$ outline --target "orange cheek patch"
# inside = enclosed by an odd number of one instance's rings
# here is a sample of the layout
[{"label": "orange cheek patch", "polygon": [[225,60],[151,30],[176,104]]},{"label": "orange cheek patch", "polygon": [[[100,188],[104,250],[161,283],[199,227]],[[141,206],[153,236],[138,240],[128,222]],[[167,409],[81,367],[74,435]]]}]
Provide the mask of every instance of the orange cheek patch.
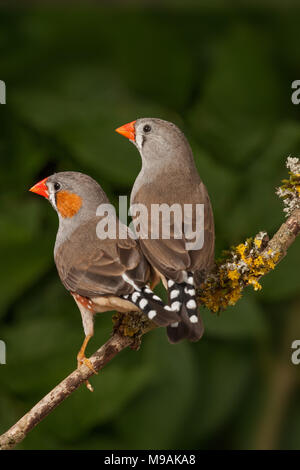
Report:
[{"label": "orange cheek patch", "polygon": [[82,201],[81,197],[73,193],[71,193],[67,191],[59,191],[56,196],[56,205],[59,212],[63,218],[68,218],[72,217],[78,212],[82,205]]}]

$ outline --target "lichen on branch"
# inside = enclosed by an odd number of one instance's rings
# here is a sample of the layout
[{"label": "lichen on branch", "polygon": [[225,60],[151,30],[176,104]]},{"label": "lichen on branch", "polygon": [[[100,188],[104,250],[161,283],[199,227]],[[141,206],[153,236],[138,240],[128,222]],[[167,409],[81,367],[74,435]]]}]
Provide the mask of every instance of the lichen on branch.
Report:
[{"label": "lichen on branch", "polygon": [[[289,178],[282,181],[283,184],[277,189],[276,194],[283,199],[284,205],[284,211],[289,218],[285,225],[283,224],[276,239],[279,243],[269,242],[269,238],[266,232],[261,232],[253,238],[248,238],[245,242],[238,245],[223,253],[221,260],[217,261],[212,271],[208,274],[198,290],[198,297],[199,303],[205,306],[213,312],[219,312],[236,303],[242,295],[243,289],[250,285],[256,290],[261,290],[260,278],[274,269],[284,255],[287,248],[283,242],[285,240],[288,242],[296,236],[299,230],[300,188],[300,163],[298,158],[288,157],[286,165],[289,170]],[[298,215],[298,218],[292,215]]]},{"label": "lichen on branch", "polygon": [[240,298],[245,287],[250,285],[256,290],[260,290],[261,286],[258,280],[263,276],[275,268],[277,262],[280,256],[279,252],[274,252],[272,249],[264,250],[265,244],[268,240],[268,236],[265,232],[261,232],[253,238],[249,238],[244,242],[235,247],[232,247],[230,251],[224,252],[223,257],[220,261],[217,261],[214,270],[208,275],[198,291],[198,298],[200,303],[204,305],[213,312],[218,312],[225,309],[229,306],[234,305]]},{"label": "lichen on branch", "polygon": [[277,189],[276,193],[279,197],[283,199],[284,207],[283,211],[285,212],[286,216],[290,216],[293,210],[300,208],[300,163],[298,158],[288,157],[286,165],[289,170],[289,179],[284,179],[281,186]]}]

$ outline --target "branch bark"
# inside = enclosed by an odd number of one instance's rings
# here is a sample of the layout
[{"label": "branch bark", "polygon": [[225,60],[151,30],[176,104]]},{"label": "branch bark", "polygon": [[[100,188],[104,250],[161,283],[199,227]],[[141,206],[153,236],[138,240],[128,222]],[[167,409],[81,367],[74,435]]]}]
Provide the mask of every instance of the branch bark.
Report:
[{"label": "branch bark", "polygon": [[265,251],[266,253],[270,249],[275,252],[280,252],[281,254],[277,263],[283,259],[286,254],[288,249],[295,240],[300,230],[300,209],[295,209],[292,213],[282,225],[269,242]]},{"label": "branch bark", "polygon": [[[61,403],[84,383],[93,373],[87,366],[83,365],[74,371],[52,390],[15,424],[5,433],[0,438],[0,450],[6,450],[12,449],[25,438],[28,433]],[[96,371],[100,370],[125,348],[130,345],[133,339],[123,336],[115,332],[112,337],[91,356],[90,360]]]},{"label": "branch bark", "polygon": [[[12,449],[25,438],[27,434],[47,416],[60,404],[85,382],[94,373],[87,367],[84,364],[73,372],[52,390],[15,424],[5,433],[0,438],[0,449],[5,450]],[[138,312],[132,312],[127,315],[118,314],[114,316],[115,325],[112,337],[91,356],[90,360],[95,370],[99,371],[124,349],[129,346],[133,349],[138,349],[139,347],[141,336],[156,327],[153,323],[147,320],[144,315]],[[263,251],[271,250],[281,253],[276,264],[283,259],[286,254],[288,249],[294,241],[300,230],[300,209],[295,209],[267,244]]]}]

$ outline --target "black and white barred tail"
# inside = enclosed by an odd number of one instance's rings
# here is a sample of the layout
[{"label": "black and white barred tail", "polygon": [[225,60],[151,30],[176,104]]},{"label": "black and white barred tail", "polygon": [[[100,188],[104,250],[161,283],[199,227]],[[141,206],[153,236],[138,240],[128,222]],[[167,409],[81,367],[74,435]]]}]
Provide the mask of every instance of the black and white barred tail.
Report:
[{"label": "black and white barred tail", "polygon": [[130,294],[122,296],[125,299],[131,302],[135,305],[146,314],[148,318],[158,325],[161,326],[167,326],[174,322],[179,321],[179,317],[176,312],[172,311],[171,307],[165,305],[161,298],[152,291],[149,286],[145,286],[136,290]]},{"label": "black and white barred tail", "polygon": [[168,289],[169,305],[173,311],[179,314],[180,320],[181,321],[172,323],[167,329],[167,334],[171,343],[175,343],[185,338],[189,339],[191,341],[197,341],[202,337],[204,330],[203,324],[201,318],[198,313],[198,309],[196,299],[196,292],[195,290],[193,273],[187,272],[184,281],[185,282],[177,283],[172,280],[168,280]]}]

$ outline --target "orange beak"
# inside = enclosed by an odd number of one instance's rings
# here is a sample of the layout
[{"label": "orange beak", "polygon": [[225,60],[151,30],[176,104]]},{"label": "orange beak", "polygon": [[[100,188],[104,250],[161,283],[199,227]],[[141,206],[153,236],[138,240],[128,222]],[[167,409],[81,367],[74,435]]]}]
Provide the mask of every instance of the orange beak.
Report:
[{"label": "orange beak", "polygon": [[48,199],[49,197],[48,189],[46,183],[48,177],[35,184],[29,191],[30,191],[40,195]]},{"label": "orange beak", "polygon": [[116,133],[117,132],[122,135],[133,141],[135,141],[135,129],[134,124],[135,126],[136,121],[132,121],[132,122],[126,124],[116,129]]}]

